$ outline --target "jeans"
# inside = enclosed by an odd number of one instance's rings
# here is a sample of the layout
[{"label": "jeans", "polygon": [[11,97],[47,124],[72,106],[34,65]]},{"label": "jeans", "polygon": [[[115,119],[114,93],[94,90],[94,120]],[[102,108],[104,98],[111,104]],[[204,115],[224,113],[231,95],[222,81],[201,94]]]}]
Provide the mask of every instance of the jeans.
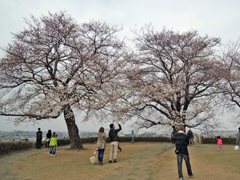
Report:
[{"label": "jeans", "polygon": [[103,162],[103,158],[105,149],[98,149],[98,160],[99,162]]},{"label": "jeans", "polygon": [[56,146],[50,146],[50,154],[51,154],[55,155],[56,151]]},{"label": "jeans", "polygon": [[177,156],[177,160],[178,170],[179,178],[183,177],[182,170],[182,162],[183,158],[184,158],[186,165],[188,173],[188,175],[192,175],[192,171],[191,168],[189,155],[179,153]]}]

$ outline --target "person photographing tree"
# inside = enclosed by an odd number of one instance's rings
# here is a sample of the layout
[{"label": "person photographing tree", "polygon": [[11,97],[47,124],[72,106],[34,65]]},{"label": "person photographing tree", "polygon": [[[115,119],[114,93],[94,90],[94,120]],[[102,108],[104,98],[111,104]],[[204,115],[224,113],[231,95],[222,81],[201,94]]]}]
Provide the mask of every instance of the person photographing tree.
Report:
[{"label": "person photographing tree", "polygon": [[114,151],[114,163],[118,162],[117,161],[116,159],[117,157],[118,141],[118,132],[122,130],[122,128],[120,124],[119,125],[119,121],[118,123],[119,129],[115,129],[115,125],[114,124],[110,124],[110,129],[109,133],[110,141],[111,142],[110,145],[110,158],[109,163],[112,163],[112,157]]}]

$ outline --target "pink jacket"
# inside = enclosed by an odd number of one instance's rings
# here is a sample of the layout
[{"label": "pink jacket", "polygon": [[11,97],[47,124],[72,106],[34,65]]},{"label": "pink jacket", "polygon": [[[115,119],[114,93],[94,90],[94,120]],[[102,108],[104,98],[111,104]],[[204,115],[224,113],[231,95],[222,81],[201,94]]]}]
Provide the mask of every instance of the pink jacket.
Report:
[{"label": "pink jacket", "polygon": [[222,140],[223,139],[217,139],[217,144],[219,145],[223,145]]}]

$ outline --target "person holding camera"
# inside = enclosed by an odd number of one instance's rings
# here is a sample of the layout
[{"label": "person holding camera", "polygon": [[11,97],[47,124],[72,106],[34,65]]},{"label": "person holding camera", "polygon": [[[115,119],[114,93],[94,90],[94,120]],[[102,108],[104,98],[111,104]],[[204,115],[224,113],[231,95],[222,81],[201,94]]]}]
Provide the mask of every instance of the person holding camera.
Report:
[{"label": "person holding camera", "polygon": [[109,163],[112,163],[112,158],[114,152],[114,163],[115,163],[118,161],[116,160],[117,156],[117,151],[119,142],[118,141],[119,137],[118,139],[118,132],[122,130],[122,128],[120,124],[118,123],[119,128],[117,129],[115,129],[115,125],[114,124],[110,124],[110,129],[109,133],[110,141],[111,142],[110,145],[110,158]]},{"label": "person holding camera", "polygon": [[182,167],[182,162],[184,158],[186,165],[187,166],[188,176],[191,177],[194,175],[191,169],[191,167],[189,155],[187,146],[189,143],[189,137],[184,131],[184,127],[185,126],[181,125],[177,128],[179,129],[178,133],[175,134],[175,140],[176,148],[175,152],[177,155],[177,162],[179,178],[181,180],[183,180]]}]

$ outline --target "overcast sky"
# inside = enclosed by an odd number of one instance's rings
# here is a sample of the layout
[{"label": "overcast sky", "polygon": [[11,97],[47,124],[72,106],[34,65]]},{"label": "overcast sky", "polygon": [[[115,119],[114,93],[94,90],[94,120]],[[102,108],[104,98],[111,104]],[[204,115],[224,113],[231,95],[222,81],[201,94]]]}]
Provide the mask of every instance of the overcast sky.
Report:
[{"label": "overcast sky", "polygon": [[[92,19],[105,21],[110,24],[115,24],[121,26],[124,28],[121,34],[128,37],[132,36],[130,29],[137,27],[138,28],[147,24],[152,23],[156,30],[160,30],[164,27],[178,31],[198,30],[199,34],[203,36],[207,34],[210,36],[219,37],[222,39],[222,43],[225,44],[230,41],[236,41],[240,36],[240,13],[239,9],[240,5],[240,0],[152,0],[50,0],[0,0],[0,22],[1,26],[0,31],[0,46],[4,47],[10,42],[12,37],[11,32],[15,33],[21,31],[25,26],[24,18],[29,19],[30,15],[31,14],[38,18],[42,15],[47,15],[48,11],[53,13],[61,10],[65,10],[69,14],[78,22],[87,22]],[[10,122],[6,122],[6,118],[0,116],[0,130],[35,130],[40,126],[43,130],[52,129],[59,131],[67,131],[66,125],[62,117],[58,120],[44,121],[37,125],[29,124],[22,124],[16,127]],[[99,129],[99,126],[106,126],[106,124],[81,123],[81,117],[77,117],[77,124],[80,130],[95,130]],[[228,125],[227,121],[229,120],[227,114],[221,118],[223,118],[226,126],[230,129],[234,129],[234,125],[230,124]],[[129,122],[123,126],[126,129],[131,129]],[[0,58],[4,55],[0,50]]]}]

